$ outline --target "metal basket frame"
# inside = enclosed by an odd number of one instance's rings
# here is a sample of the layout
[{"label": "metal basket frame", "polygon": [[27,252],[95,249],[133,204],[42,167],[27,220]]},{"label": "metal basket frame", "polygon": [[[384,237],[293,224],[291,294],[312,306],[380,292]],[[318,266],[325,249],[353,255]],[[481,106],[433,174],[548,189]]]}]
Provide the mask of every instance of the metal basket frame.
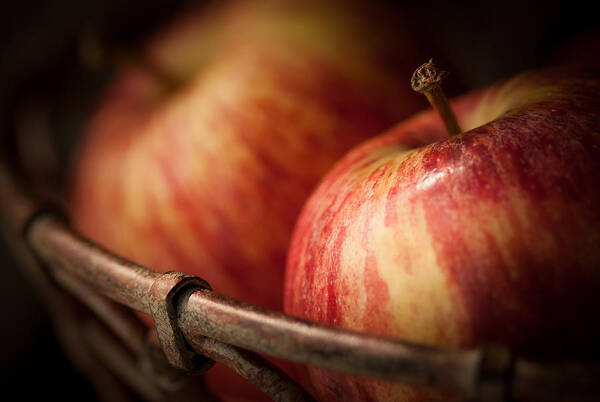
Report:
[{"label": "metal basket frame", "polygon": [[[355,375],[442,390],[470,400],[486,401],[540,400],[598,400],[600,396],[600,371],[597,365],[570,364],[548,365],[514,356],[508,349],[498,345],[487,345],[472,349],[453,349],[429,347],[322,325],[219,295],[202,279],[175,271],[162,274],[120,257],[85,239],[70,228],[57,209],[28,194],[7,167],[0,165],[0,215],[5,222],[6,237],[57,322],[77,322],[82,336],[74,342],[84,342],[105,365],[142,398],[152,401],[166,400],[170,394],[177,391],[187,375],[206,371],[216,361],[232,369],[275,401],[313,400],[312,396],[291,378],[259,354]],[[142,323],[133,311],[149,314],[154,318],[156,331]],[[186,393],[211,400],[207,390]]]}]

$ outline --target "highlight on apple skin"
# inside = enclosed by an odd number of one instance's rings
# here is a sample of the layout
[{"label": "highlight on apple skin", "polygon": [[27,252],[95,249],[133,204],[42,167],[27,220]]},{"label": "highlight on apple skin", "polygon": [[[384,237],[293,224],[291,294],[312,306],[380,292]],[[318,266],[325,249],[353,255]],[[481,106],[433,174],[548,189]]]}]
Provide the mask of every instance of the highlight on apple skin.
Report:
[{"label": "highlight on apple skin", "polygon": [[[160,271],[179,270],[202,277],[220,294],[274,309],[282,309],[285,258],[294,223],[305,200],[320,178],[350,147],[383,130],[425,106],[425,101],[411,91],[406,81],[415,65],[430,53],[421,31],[412,28],[401,14],[385,13],[360,2],[342,1],[327,2],[292,0],[284,1],[222,1],[176,20],[140,52],[153,68],[130,64],[121,69],[94,113],[74,161],[70,209],[72,225],[90,239],[127,258]],[[229,377],[223,386],[236,393]],[[171,78],[164,82],[157,78],[156,72]]]},{"label": "highlight on apple skin", "polygon": [[[285,290],[285,311],[309,320],[424,344],[452,347],[471,347],[487,341],[506,344],[516,352],[539,359],[588,359],[597,349],[600,330],[600,262],[600,74],[557,68],[520,75],[501,84],[462,97],[452,102],[461,126],[469,130],[449,138],[438,116],[431,111],[420,114],[352,150],[326,175],[303,209],[294,233],[287,263]],[[308,368],[312,384],[320,400],[398,400],[402,401],[449,400],[448,395]]]}]

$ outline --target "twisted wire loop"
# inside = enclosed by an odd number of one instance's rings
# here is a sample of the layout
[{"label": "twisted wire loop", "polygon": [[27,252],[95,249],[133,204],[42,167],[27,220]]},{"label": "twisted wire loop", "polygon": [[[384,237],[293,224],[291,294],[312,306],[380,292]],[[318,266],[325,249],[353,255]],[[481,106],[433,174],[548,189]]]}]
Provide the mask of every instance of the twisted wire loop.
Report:
[{"label": "twisted wire loop", "polygon": [[206,371],[214,365],[214,361],[196,353],[187,346],[185,338],[177,324],[177,301],[196,289],[211,289],[207,282],[199,278],[180,272],[172,271],[159,276],[154,282],[151,288],[149,309],[151,310],[160,343],[168,361],[174,367],[197,374]]},{"label": "twisted wire loop", "polygon": [[[520,400],[543,401],[588,401],[600,399],[600,372],[597,365],[550,366],[514,357],[503,347],[484,347],[467,350],[443,349],[411,344],[400,340],[370,336],[353,331],[331,328],[215,294],[203,280],[177,272],[162,274],[121,258],[82,238],[70,230],[64,221],[48,213],[39,213],[38,204],[18,190],[15,183],[0,165],[0,214],[12,229],[14,240],[22,234],[22,242],[13,241],[29,262],[43,262],[49,273],[39,288],[63,301],[63,288],[99,317],[83,330],[104,356],[108,366],[115,370],[135,389],[148,400],[161,400],[166,391],[175,389],[185,377],[179,369],[204,371],[215,361],[225,364],[259,388],[273,399],[282,401],[311,400],[311,396],[295,382],[256,353],[356,375],[445,390],[472,400],[488,402]],[[131,352],[144,357],[135,365],[125,360],[96,324],[101,324]],[[144,339],[145,330],[129,309],[152,315],[157,322],[157,331]],[[140,374],[140,361],[145,373],[155,373],[152,383],[144,382]],[[202,400],[211,400],[210,395],[201,392]],[[48,285],[52,280],[60,285],[60,289]]]}]

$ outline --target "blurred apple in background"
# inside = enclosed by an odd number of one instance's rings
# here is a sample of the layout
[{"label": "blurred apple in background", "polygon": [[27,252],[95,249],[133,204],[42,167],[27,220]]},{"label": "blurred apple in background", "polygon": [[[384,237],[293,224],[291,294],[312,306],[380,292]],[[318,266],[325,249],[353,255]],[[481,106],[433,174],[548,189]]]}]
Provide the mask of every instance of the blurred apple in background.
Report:
[{"label": "blurred apple in background", "polygon": [[[92,117],[74,164],[70,206],[73,226],[90,239],[119,254],[159,271],[179,270],[205,278],[218,293],[274,309],[281,309],[285,258],[291,232],[302,204],[323,174],[346,150],[425,106],[423,98],[411,91],[407,78],[416,64],[432,53],[425,34],[407,21],[409,15],[396,6],[391,10],[350,2],[289,1],[229,1],[186,14],[134,56],[143,62],[123,68]],[[227,379],[228,391],[237,392]]]},{"label": "blurred apple in background", "polygon": [[285,251],[292,226],[303,201],[320,177],[346,149],[423,107],[423,101],[410,91],[406,78],[426,47],[398,26],[395,17],[386,26],[381,19],[371,19],[347,2],[341,5],[300,1],[232,2],[185,17],[145,49],[145,58],[166,77],[164,81],[135,66],[126,67],[111,86],[89,125],[73,170],[72,221],[75,227],[94,240],[123,255],[157,269],[179,269],[205,277],[218,292],[267,307],[280,308]]},{"label": "blurred apple in background", "polygon": [[[469,347],[485,342],[500,342],[520,353],[542,359],[593,359],[600,331],[600,247],[600,74],[558,68],[524,74],[505,82],[454,100],[453,106],[465,132],[448,138],[439,117],[432,111],[420,114],[351,151],[328,173],[306,204],[294,233],[287,267],[284,311],[310,320],[430,345]],[[447,400],[446,396],[377,381],[370,381],[310,368],[310,378],[321,400],[400,400],[404,401]]]}]

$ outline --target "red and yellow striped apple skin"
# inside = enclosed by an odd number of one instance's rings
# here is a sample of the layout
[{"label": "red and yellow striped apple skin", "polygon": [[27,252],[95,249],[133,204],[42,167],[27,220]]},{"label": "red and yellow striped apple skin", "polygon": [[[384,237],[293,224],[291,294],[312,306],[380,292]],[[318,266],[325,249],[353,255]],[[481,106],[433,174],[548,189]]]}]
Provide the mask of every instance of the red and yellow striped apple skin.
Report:
[{"label": "red and yellow striped apple skin", "polygon": [[[467,347],[486,341],[506,343],[517,352],[541,358],[588,358],[600,333],[600,292],[600,105],[597,98],[600,80],[557,70],[528,74],[486,91],[481,91],[453,102],[460,122],[471,131],[447,139],[439,118],[431,112],[421,114],[348,153],[324,179],[305,206],[295,230],[288,259],[284,311],[310,320],[431,345]],[[310,378],[321,400],[393,400],[402,401],[447,400],[448,396],[377,381],[365,380],[310,368]]]},{"label": "red and yellow striped apple skin", "polygon": [[[351,147],[425,106],[420,96],[411,92],[408,82],[412,69],[430,55],[421,39],[410,38],[409,26],[386,24],[384,19],[368,18],[350,2],[271,1],[217,2],[213,9],[188,16],[146,47],[147,58],[182,85],[173,89],[137,66],[124,68],[109,89],[92,118],[74,163],[70,207],[73,226],[91,239],[124,256],[159,271],[179,270],[205,278],[216,292],[272,309],[282,309],[285,258],[292,230],[303,203],[324,173]],[[229,376],[222,376],[224,390],[245,395]]]}]

